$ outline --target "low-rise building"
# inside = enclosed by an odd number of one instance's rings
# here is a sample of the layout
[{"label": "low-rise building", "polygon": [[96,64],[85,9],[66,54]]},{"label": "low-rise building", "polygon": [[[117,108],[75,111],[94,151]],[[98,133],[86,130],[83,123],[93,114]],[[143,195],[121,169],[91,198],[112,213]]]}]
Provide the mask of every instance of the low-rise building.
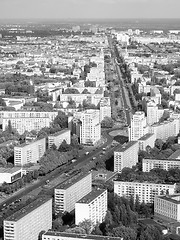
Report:
[{"label": "low-rise building", "polygon": [[70,212],[75,209],[75,203],[90,192],[92,191],[92,174],[90,173],[84,173],[86,174],[82,174],[75,176],[75,177],[64,182],[55,188],[54,192],[55,206],[55,210],[57,213],[62,212],[66,212],[64,211]]},{"label": "low-rise building", "polygon": [[149,133],[146,134],[140,138],[138,140],[139,146],[139,150],[141,150],[146,151],[146,147],[149,146],[152,148],[153,148],[156,140],[156,138],[155,134]]},{"label": "low-rise building", "polygon": [[159,184],[147,182],[125,182],[116,180],[115,182],[114,180],[114,193],[121,197],[123,196],[129,198],[130,198],[130,196],[133,196],[135,199],[137,195],[138,196],[140,202],[151,203],[153,203],[154,199],[154,198],[156,195],[160,195],[168,193],[169,194],[175,194],[176,184]]},{"label": "low-rise building", "polygon": [[114,171],[117,172],[121,172],[124,167],[128,167],[130,168],[135,165],[138,161],[138,154],[139,148],[138,141],[131,141],[121,147],[116,149],[114,152]]},{"label": "low-rise building", "polygon": [[26,143],[21,144],[20,146],[14,147],[14,165],[17,166],[22,166],[26,164],[33,163],[37,163],[44,154],[46,150],[46,138],[42,138],[32,142]]},{"label": "low-rise building", "polygon": [[21,178],[23,174],[22,169],[23,168],[17,167],[9,168],[5,168],[1,167],[0,170],[0,184],[4,183],[4,182],[8,183],[12,183]]},{"label": "low-rise building", "polygon": [[48,148],[52,148],[51,147],[54,143],[58,149],[59,147],[64,140],[65,140],[67,144],[70,144],[71,142],[71,133],[69,129],[62,129],[64,130],[55,133],[48,136]]},{"label": "low-rise building", "polygon": [[23,239],[29,240],[38,239],[39,234],[42,230],[46,231],[52,227],[52,198],[46,197],[42,197],[37,199],[33,202],[29,204],[25,207],[15,213],[4,220],[4,240],[25,240]]},{"label": "low-rise building", "polygon": [[75,224],[77,225],[85,220],[91,220],[91,221],[93,225],[94,226],[99,223],[102,223],[105,217],[107,210],[107,190],[94,190],[88,194],[78,201],[75,205]]}]

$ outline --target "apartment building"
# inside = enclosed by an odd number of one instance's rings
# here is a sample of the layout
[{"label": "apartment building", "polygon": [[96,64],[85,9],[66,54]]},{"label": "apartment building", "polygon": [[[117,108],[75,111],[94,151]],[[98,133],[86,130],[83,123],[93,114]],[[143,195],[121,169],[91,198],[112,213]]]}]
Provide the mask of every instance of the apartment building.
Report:
[{"label": "apartment building", "polygon": [[168,195],[160,196],[156,196],[154,202],[154,216],[158,218],[160,218],[166,221],[168,221],[167,220],[172,222],[175,221],[180,222],[180,194],[175,194],[173,195]]},{"label": "apartment building", "polygon": [[58,149],[59,147],[64,140],[65,140],[67,144],[70,144],[71,142],[71,133],[69,129],[62,129],[64,130],[55,133],[48,136],[48,148],[52,148],[51,147],[54,143],[57,147]]},{"label": "apartment building", "polygon": [[147,122],[145,115],[145,113],[140,111],[139,111],[137,112],[133,115],[133,116],[131,120],[131,124],[128,130],[129,140],[130,141],[136,141],[141,137],[147,133],[148,133],[148,129]]},{"label": "apartment building", "polygon": [[24,143],[19,146],[14,147],[14,165],[17,166],[22,166],[29,163],[37,163],[44,154],[46,150],[46,138],[41,138],[43,139],[39,139],[32,142]]},{"label": "apartment building", "polygon": [[142,162],[142,171],[144,172],[148,172],[153,169],[156,168],[158,168],[163,169],[168,171],[168,170],[172,168],[176,168],[180,169],[180,159],[143,159]]},{"label": "apartment building", "polygon": [[153,86],[153,88],[151,85],[150,93],[151,97],[156,97],[157,98],[157,102],[155,103],[160,104],[161,104],[161,94],[158,88]]},{"label": "apartment building", "polygon": [[111,110],[110,99],[109,97],[105,97],[101,99],[100,104],[100,122],[106,117],[110,117],[111,119]]},{"label": "apartment building", "polygon": [[75,209],[75,203],[90,192],[92,191],[92,174],[90,173],[84,173],[86,174],[81,174],[74,177],[75,178],[70,179],[56,187],[54,191],[55,205],[55,210],[57,213],[62,212],[66,212],[64,211],[70,212]]},{"label": "apartment building", "polygon": [[147,103],[147,124],[149,125],[153,125],[155,123],[159,122],[159,119],[163,116],[164,110],[165,109],[158,109],[158,105],[153,101],[151,101]]},{"label": "apartment building", "polygon": [[37,199],[33,202],[23,208],[4,220],[3,226],[4,228],[4,240],[33,240],[38,239],[38,236],[41,231],[44,230],[46,231],[52,227],[52,198],[42,197]]},{"label": "apartment building", "polygon": [[0,167],[0,184],[4,183],[4,182],[8,183],[12,183],[16,181],[21,178],[23,174],[22,170],[23,169],[19,167],[7,168]]},{"label": "apartment building", "polygon": [[58,112],[43,112],[21,111],[4,111],[3,114],[2,125],[3,131],[5,130],[9,123],[10,121],[12,126],[12,127],[16,129],[19,133],[19,134],[23,134],[25,131],[29,131],[29,132],[33,130],[39,131],[41,129],[45,127],[49,127],[51,122],[53,121],[58,114]]},{"label": "apartment building", "polygon": [[165,121],[164,122],[158,123],[157,123],[149,127],[149,131],[150,133],[154,133],[156,135],[156,139],[160,139],[165,140],[172,136],[177,136],[179,132],[179,120],[177,119],[170,119]]},{"label": "apartment building", "polygon": [[118,181],[114,181],[114,193],[121,197],[123,196],[128,198],[131,196],[136,197],[137,194],[140,202],[151,203],[155,202],[154,201],[154,197],[157,195],[159,195],[166,194],[168,191],[168,194],[174,194],[175,192],[176,184],[158,184],[147,182],[126,182],[120,181],[116,180]]},{"label": "apartment building", "polygon": [[75,205],[75,224],[78,225],[79,225],[79,223],[85,220],[90,219],[92,222],[93,226],[94,226],[99,223],[102,223],[105,217],[107,210],[107,190],[94,190],[88,194],[78,201]]},{"label": "apartment building", "polygon": [[146,134],[140,138],[139,138],[138,142],[139,144],[139,150],[141,150],[146,151],[146,147],[149,146],[152,148],[153,148],[156,140],[156,138],[155,134],[149,133]]},{"label": "apartment building", "polygon": [[121,172],[124,167],[128,167],[130,168],[135,165],[138,161],[138,156],[139,146],[138,141],[131,141],[129,142],[123,146],[119,148],[117,148],[114,152],[114,172]]},{"label": "apartment building", "polygon": [[82,123],[80,129],[80,143],[88,145],[93,145],[97,143],[101,138],[101,133],[100,116],[100,112],[99,110],[89,109],[81,113],[81,117],[80,119]]},{"label": "apartment building", "polygon": [[87,240],[120,240],[120,238],[118,237],[103,236],[99,235],[88,235],[72,233],[62,232],[48,231],[42,235],[42,240],[82,240],[86,239]]}]

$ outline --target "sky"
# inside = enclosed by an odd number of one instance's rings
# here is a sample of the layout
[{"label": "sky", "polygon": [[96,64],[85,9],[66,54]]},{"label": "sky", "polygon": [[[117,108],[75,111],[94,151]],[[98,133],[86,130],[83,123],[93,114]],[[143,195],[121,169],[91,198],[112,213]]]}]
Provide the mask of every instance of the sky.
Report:
[{"label": "sky", "polygon": [[162,18],[180,18],[180,0],[0,0],[0,19],[38,19],[36,18],[45,19],[59,19],[63,18],[67,19],[82,18],[93,18],[97,19],[102,18]]}]

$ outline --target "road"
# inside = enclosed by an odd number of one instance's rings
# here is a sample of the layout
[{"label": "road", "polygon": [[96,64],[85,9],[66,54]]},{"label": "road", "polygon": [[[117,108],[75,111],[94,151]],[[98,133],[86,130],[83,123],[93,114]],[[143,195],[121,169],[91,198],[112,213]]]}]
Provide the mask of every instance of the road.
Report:
[{"label": "road", "polygon": [[119,81],[121,89],[122,95],[123,105],[126,116],[126,120],[128,125],[130,125],[131,121],[131,114],[130,109],[131,111],[131,105],[129,101],[127,102],[128,97],[127,93],[128,94],[126,89],[125,86],[124,82],[120,68],[120,66],[119,66],[117,58],[118,58],[117,53],[115,50],[115,46],[113,45],[112,38],[109,38],[109,43],[111,50],[111,55],[113,56],[115,64],[116,64],[116,68]]},{"label": "road", "polygon": [[[13,202],[21,198],[29,193],[34,190],[45,185],[47,180],[51,181],[61,174],[63,174],[66,170],[66,172],[77,166],[78,166],[78,164],[82,163],[86,164],[88,162],[94,157],[98,157],[103,148],[104,148],[112,143],[113,139],[108,133],[108,130],[106,133],[106,131],[102,133],[103,137],[105,137],[107,140],[102,146],[91,152],[86,156],[85,155],[81,157],[75,162],[68,165],[67,166],[65,169],[62,169],[62,167],[60,167],[51,172],[34,184],[33,185],[26,188],[21,191],[17,192],[14,196],[12,196],[0,204],[0,210],[2,209],[4,204],[7,206]],[[110,131],[112,131],[111,129]]]}]

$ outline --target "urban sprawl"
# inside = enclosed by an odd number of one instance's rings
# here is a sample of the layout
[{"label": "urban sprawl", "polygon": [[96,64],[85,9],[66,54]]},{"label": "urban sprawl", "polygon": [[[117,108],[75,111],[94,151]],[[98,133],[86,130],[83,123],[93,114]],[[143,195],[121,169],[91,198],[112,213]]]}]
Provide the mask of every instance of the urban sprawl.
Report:
[{"label": "urban sprawl", "polygon": [[53,27],[52,31],[43,35],[43,31],[35,31],[32,27],[15,25],[4,25],[0,30],[0,193],[0,238],[6,240],[75,240],[80,239],[119,240],[162,240],[179,239],[180,231],[180,70],[180,30],[153,30],[129,29],[122,31],[108,27],[88,25],[89,30],[73,25],[71,29]]}]

